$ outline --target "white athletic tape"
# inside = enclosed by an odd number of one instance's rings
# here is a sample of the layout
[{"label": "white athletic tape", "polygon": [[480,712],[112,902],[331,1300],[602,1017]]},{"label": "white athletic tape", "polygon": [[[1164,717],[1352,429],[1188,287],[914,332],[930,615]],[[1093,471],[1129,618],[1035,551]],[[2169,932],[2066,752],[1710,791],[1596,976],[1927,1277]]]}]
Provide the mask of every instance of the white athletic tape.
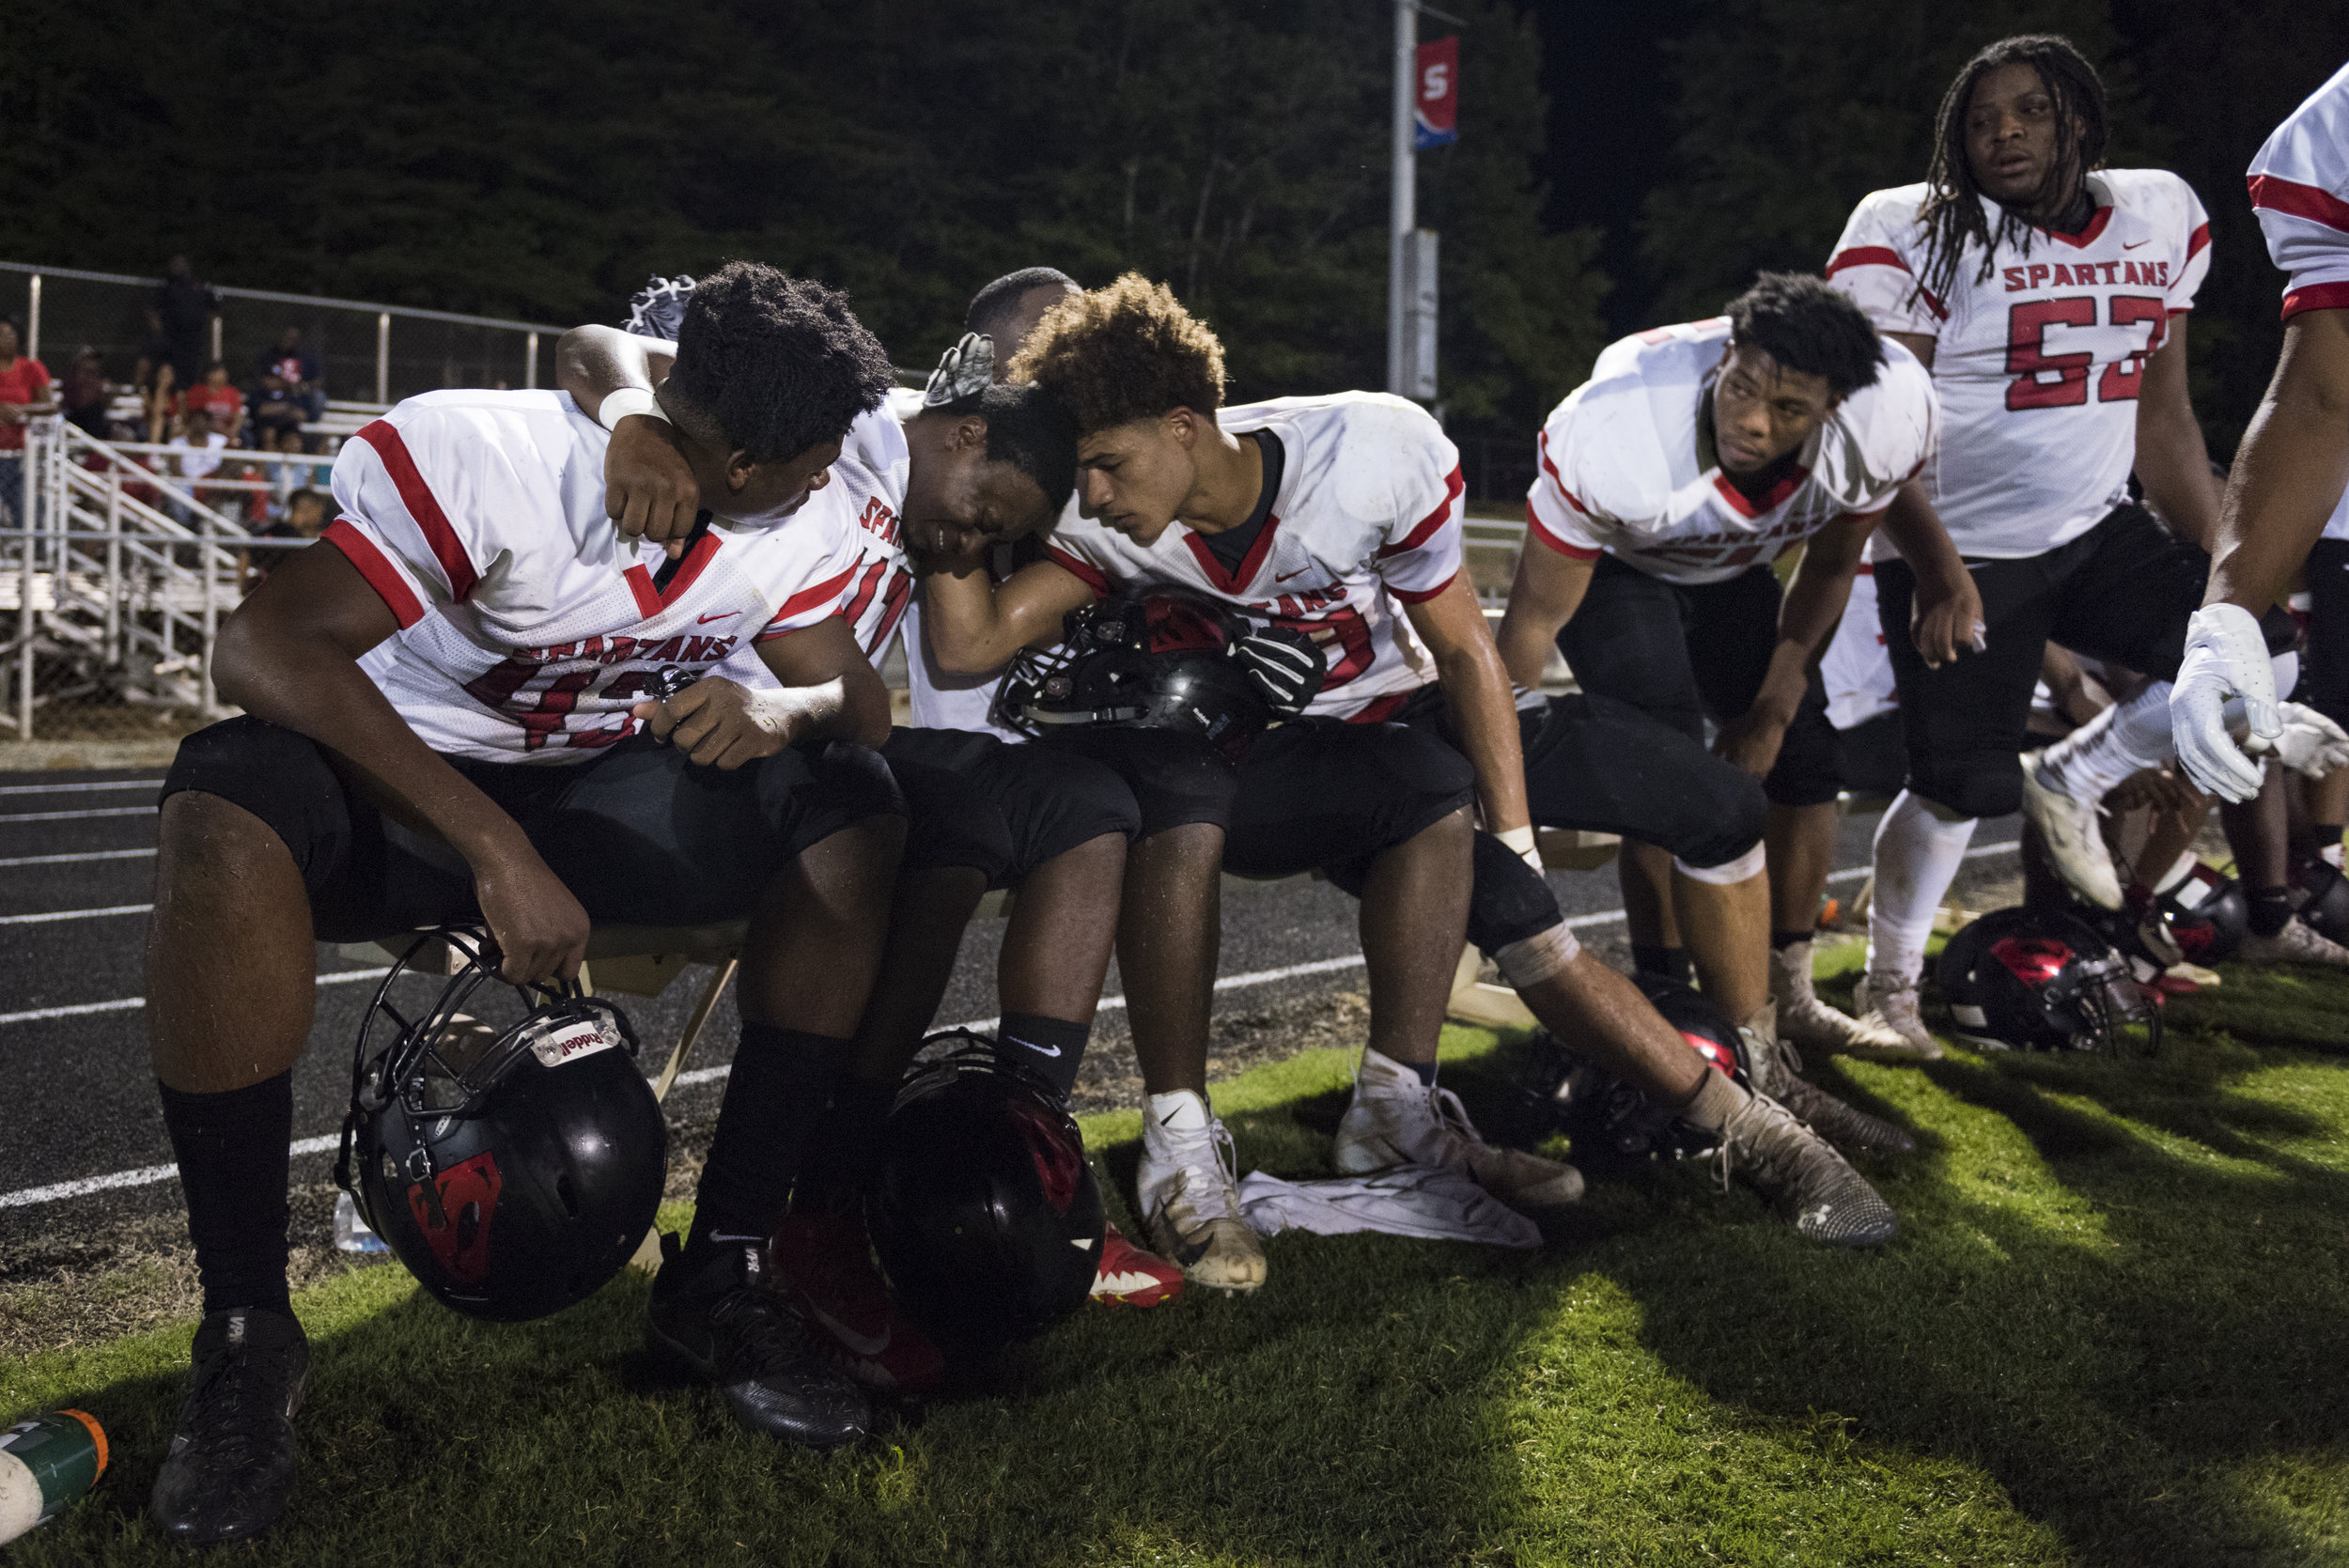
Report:
[{"label": "white athletic tape", "polygon": [[1569,966],[1580,954],[1580,945],[1566,923],[1562,923],[1535,935],[1505,945],[1493,955],[1501,976],[1511,988],[1521,992],[1556,975]]},{"label": "white athletic tape", "polygon": [[1758,841],[1746,853],[1730,862],[1712,867],[1692,866],[1675,857],[1672,862],[1675,870],[1694,881],[1712,886],[1731,886],[1744,882],[1759,875],[1766,869],[1766,859],[1765,843]]}]

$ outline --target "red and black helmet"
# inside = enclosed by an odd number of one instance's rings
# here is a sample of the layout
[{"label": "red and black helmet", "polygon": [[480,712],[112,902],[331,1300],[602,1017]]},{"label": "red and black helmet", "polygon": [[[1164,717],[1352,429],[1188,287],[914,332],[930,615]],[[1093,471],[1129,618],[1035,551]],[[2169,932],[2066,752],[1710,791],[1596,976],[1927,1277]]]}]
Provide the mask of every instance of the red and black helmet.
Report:
[{"label": "red and black helmet", "polygon": [[[450,928],[421,937],[381,985],[362,1024],[354,1052],[353,1085],[334,1175],[377,1233],[430,1295],[455,1310],[487,1319],[523,1320],[547,1315],[594,1294],[622,1267],[648,1234],[664,1187],[666,1124],[635,1059],[638,1041],[627,1017],[610,1002],[552,987],[515,988],[494,973],[502,956],[480,931]],[[440,982],[433,1005],[411,1017],[392,1001],[403,979]],[[435,973],[443,954],[458,962],[453,975]]]},{"label": "red and black helmet", "polygon": [[1065,619],[1063,642],[1049,650],[1024,649],[1012,660],[999,689],[990,715],[996,722],[1034,737],[1066,726],[1106,725],[1173,730],[1192,734],[1220,748],[1236,748],[1264,729],[1271,718],[1270,706],[1229,652],[1251,630],[1248,619],[1229,605],[1183,590],[1159,586],[1072,611]]},{"label": "red and black helmet", "polygon": [[2155,1055],[2160,1044],[2160,1010],[2136,983],[2123,955],[2084,921],[2059,912],[2021,908],[1994,911],[1972,922],[1951,938],[1939,959],[1939,980],[1960,1037],[1977,1048],[2096,1051],[2118,1055]]},{"label": "red and black helmet", "polygon": [[2222,961],[2232,955],[2248,929],[2248,902],[2238,882],[2197,860],[2186,875],[2155,897],[2155,909],[2164,920],[2182,958],[2201,966]]},{"label": "red and black helmet", "polygon": [[884,1124],[880,1167],[866,1198],[867,1224],[877,1256],[904,1309],[949,1353],[976,1357],[1043,1331],[1085,1303],[1098,1271],[1107,1216],[1080,1130],[1048,1080],[999,1056],[992,1041],[957,1030],[925,1044],[951,1043],[946,1055],[916,1064]]},{"label": "red and black helmet", "polygon": [[[1719,1135],[1686,1121],[1546,1032],[1536,1035],[1520,1086],[1550,1124],[1571,1138],[1577,1160],[1697,1157],[1712,1153],[1719,1146]],[[1742,1084],[1750,1084],[1744,1042],[1734,1023],[1692,988],[1673,981],[1642,974],[1636,981],[1665,1020],[1717,1070]]]}]

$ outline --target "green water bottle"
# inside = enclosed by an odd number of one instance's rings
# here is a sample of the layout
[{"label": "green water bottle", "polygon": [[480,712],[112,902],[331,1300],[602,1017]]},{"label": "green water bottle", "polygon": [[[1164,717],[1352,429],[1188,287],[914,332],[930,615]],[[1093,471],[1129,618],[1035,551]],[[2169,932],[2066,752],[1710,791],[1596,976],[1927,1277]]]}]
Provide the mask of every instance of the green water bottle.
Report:
[{"label": "green water bottle", "polygon": [[0,1431],[0,1545],[5,1545],[55,1515],[93,1488],[108,1463],[108,1444],[102,1429],[97,1420],[78,1409],[64,1409],[35,1418]]}]

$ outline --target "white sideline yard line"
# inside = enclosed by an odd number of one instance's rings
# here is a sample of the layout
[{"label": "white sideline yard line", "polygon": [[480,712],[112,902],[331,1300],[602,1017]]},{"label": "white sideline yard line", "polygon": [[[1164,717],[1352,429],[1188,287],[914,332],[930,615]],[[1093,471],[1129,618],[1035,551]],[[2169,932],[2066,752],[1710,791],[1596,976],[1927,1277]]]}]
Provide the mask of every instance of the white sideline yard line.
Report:
[{"label": "white sideline yard line", "polygon": [[21,823],[154,815],[159,815],[159,808],[152,806],[101,808],[69,811],[0,814],[0,826],[15,823]]},{"label": "white sideline yard line", "polygon": [[165,780],[160,778],[86,783],[35,784],[0,786],[0,797],[26,795],[116,790],[159,787]]},{"label": "white sideline yard line", "polygon": [[0,916],[0,925],[37,924],[150,912],[153,907],[150,903],[4,916]]},{"label": "white sideline yard line", "polygon": [[[0,1026],[143,1008],[145,998],[141,996],[0,1014]],[[389,967],[318,975],[316,985],[324,986],[377,980],[389,973]],[[4,1196],[0,1196],[0,1206],[6,1206]]]},{"label": "white sideline yard line", "polygon": [[152,847],[100,851],[0,858],[0,869],[36,865],[72,863],[87,862],[153,857],[158,851]]},{"label": "white sideline yard line", "polygon": [[[0,1209],[33,1205],[127,1188],[162,1183],[177,1176],[176,1164],[140,1168],[0,1194]],[[1220,992],[1361,967],[1364,959],[1358,954],[1219,978],[1214,986]],[[34,1014],[0,1015],[0,1023],[139,1006],[143,998],[40,1011]],[[298,1140],[289,1145],[289,1155],[299,1157],[337,1149],[338,1133]],[[729,1076],[730,1064],[682,1072],[674,1082],[678,1087],[713,1082]],[[1569,928],[1582,928],[1621,921],[1625,912],[1621,908],[1568,918]],[[389,970],[374,970],[319,977],[320,985],[379,977]],[[1971,860],[2017,848],[2015,841],[1970,847],[1964,858]],[[1122,994],[1101,999],[1099,1010],[1124,1009],[1128,999]],[[1829,881],[1848,880],[1867,875],[1867,867],[1831,873]],[[948,1029],[985,1029],[998,1020],[988,1017],[944,1027]]]}]

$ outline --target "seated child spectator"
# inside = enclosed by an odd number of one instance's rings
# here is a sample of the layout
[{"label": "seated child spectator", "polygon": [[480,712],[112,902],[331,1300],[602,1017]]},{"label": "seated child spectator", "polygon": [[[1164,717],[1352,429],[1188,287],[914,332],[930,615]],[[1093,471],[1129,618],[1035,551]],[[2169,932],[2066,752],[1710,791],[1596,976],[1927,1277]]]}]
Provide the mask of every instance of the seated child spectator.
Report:
[{"label": "seated child spectator", "polygon": [[212,427],[232,439],[243,428],[244,398],[242,393],[231,385],[226,364],[216,359],[210,362],[200,383],[188,389],[182,396],[182,407],[190,409],[202,408],[210,411]]},{"label": "seated child spectator", "polygon": [[86,347],[75,355],[61,383],[60,405],[66,422],[101,440],[110,438],[109,411],[112,390],[103,373],[102,363],[95,351]]},{"label": "seated child spectator", "polygon": [[317,355],[302,347],[300,328],[288,326],[280,335],[276,345],[260,355],[253,411],[258,433],[280,435],[288,429],[297,432],[303,421],[315,422],[323,411],[322,366]]}]

